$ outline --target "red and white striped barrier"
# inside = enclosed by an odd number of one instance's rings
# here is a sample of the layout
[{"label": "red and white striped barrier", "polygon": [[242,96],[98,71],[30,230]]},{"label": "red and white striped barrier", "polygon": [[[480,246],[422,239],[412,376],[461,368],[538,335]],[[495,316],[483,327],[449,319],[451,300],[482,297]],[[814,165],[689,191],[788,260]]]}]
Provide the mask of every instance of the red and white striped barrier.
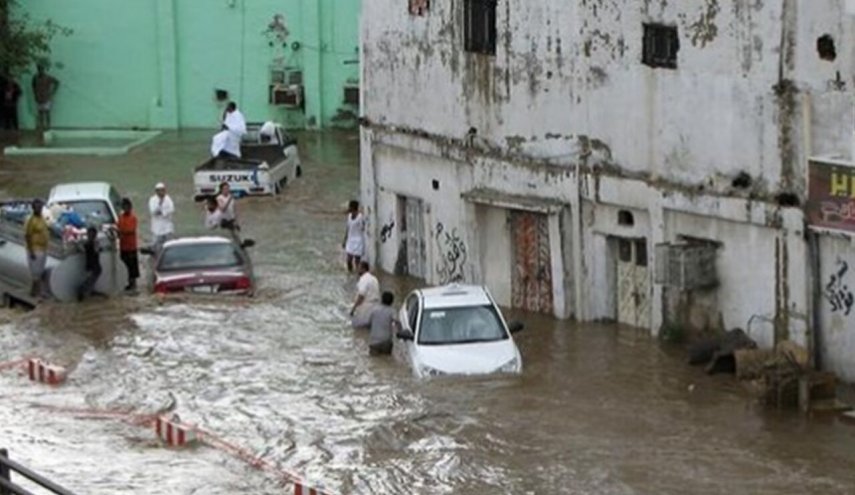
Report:
[{"label": "red and white striped barrier", "polygon": [[198,439],[195,428],[191,426],[180,423],[176,415],[171,418],[164,416],[158,416],[155,421],[155,430],[158,436],[167,446],[174,447],[182,447],[191,443]]},{"label": "red and white striped barrier", "polygon": [[65,381],[67,374],[66,368],[56,365],[48,363],[39,359],[28,359],[28,373],[30,380],[53,385],[57,385]]},{"label": "red and white striped barrier", "polygon": [[335,492],[309,485],[305,479],[295,472],[283,468],[276,463],[265,459],[244,448],[230,442],[214,434],[199,427],[182,423],[178,415],[150,414],[139,414],[129,410],[106,410],[53,406],[49,405],[31,404],[32,406],[49,410],[54,412],[70,414],[81,418],[118,420],[131,424],[150,428],[153,424],[158,438],[171,447],[181,447],[197,442],[227,453],[255,468],[275,476],[283,485],[294,484],[294,495],[337,495]]},{"label": "red and white striped barrier", "polygon": [[294,495],[328,495],[327,492],[324,492],[316,488],[310,487],[299,482],[295,482],[295,488]]}]

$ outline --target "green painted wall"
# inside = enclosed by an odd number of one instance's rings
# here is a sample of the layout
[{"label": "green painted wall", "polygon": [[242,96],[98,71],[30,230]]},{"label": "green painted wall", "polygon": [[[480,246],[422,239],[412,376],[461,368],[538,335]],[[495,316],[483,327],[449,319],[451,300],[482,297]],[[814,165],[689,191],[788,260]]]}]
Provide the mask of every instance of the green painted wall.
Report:
[{"label": "green painted wall", "polygon": [[[274,119],[296,128],[355,124],[356,107],[344,104],[344,86],[358,82],[359,0],[20,0],[21,7],[36,19],[49,18],[75,31],[71,36],[56,38],[53,44],[55,66],[51,71],[61,82],[52,113],[54,127],[120,127],[191,128],[216,126],[224,104],[215,100],[214,89],[226,89],[250,121]],[[276,58],[303,71],[305,109],[289,109],[268,104],[270,68]],[[264,32],[275,14],[283,14],[289,33],[287,47],[271,46]],[[20,80],[26,92],[19,109],[23,127],[34,127],[35,106],[29,91],[30,73]]]}]

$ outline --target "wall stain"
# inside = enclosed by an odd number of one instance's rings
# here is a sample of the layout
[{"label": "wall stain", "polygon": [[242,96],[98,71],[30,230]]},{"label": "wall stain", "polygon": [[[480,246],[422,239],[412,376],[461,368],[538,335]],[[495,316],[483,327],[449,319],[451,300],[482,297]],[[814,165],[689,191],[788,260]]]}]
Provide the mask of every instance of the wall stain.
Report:
[{"label": "wall stain", "polygon": [[716,23],[716,17],[720,11],[720,7],[717,0],[705,0],[705,4],[695,21],[689,24],[685,28],[689,35],[689,38],[693,46],[703,48],[708,44],[715,40],[719,33],[719,29]]}]

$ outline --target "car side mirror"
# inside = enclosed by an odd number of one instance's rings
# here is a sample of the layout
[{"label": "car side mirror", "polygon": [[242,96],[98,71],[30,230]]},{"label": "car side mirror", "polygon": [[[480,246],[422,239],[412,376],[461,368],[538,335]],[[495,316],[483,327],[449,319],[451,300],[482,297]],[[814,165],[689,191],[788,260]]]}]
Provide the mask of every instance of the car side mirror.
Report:
[{"label": "car side mirror", "polygon": [[397,338],[401,340],[408,341],[412,341],[414,340],[414,336],[411,331],[405,330],[401,330],[397,332]]},{"label": "car side mirror", "polygon": [[252,239],[245,239],[247,240],[243,240],[241,244],[241,248],[249,248],[255,246],[255,241]]},{"label": "car side mirror", "polygon": [[522,331],[524,328],[524,324],[518,321],[514,321],[509,324],[509,332],[513,334]]}]

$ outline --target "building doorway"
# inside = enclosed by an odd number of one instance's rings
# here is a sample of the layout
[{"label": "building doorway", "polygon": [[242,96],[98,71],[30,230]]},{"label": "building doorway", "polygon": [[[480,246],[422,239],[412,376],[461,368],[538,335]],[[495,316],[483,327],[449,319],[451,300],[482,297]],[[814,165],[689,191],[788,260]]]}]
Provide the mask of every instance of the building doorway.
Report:
[{"label": "building doorway", "polygon": [[635,239],[617,238],[617,265],[616,269],[617,281],[617,322],[636,327],[649,328],[651,315],[650,276],[648,264],[647,243],[645,238]]},{"label": "building doorway", "polygon": [[400,231],[399,261],[403,261],[402,266],[404,273],[414,277],[424,279],[426,275],[426,250],[424,220],[424,204],[422,200],[415,198],[403,196],[398,196],[398,212]]},{"label": "building doorway", "polygon": [[549,223],[547,214],[516,210],[510,210],[509,215],[512,245],[511,290],[512,307],[534,312],[553,313],[553,287],[550,242],[549,241]]}]

